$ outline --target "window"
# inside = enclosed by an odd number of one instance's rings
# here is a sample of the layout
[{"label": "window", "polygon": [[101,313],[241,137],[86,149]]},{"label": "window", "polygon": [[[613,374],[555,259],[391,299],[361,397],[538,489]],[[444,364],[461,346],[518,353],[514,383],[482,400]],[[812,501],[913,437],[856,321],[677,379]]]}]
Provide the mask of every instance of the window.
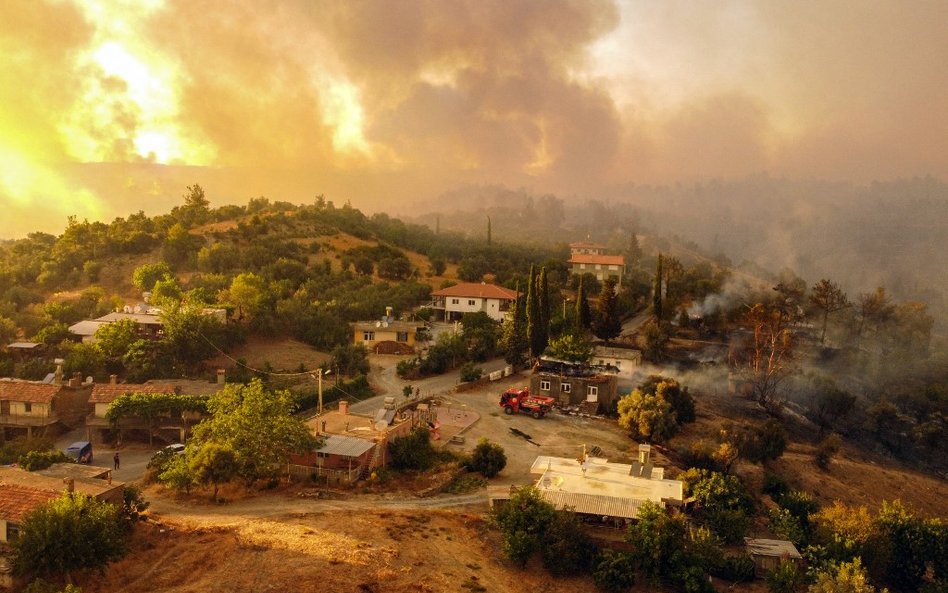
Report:
[{"label": "window", "polygon": [[618,266],[616,265],[609,265],[609,270],[614,270],[612,271],[618,270]]},{"label": "window", "polygon": [[585,263],[581,263],[579,266],[581,270],[585,270],[586,269],[586,265]]},{"label": "window", "polygon": [[30,402],[26,402],[25,404],[24,402],[24,412],[27,413],[31,413],[32,409],[32,405]]},{"label": "window", "polygon": [[598,386],[595,386],[591,385],[587,387],[587,395],[590,396],[598,396]]},{"label": "window", "polygon": [[549,391],[551,387],[551,384],[549,380],[541,380],[540,383],[540,390],[543,391]]},{"label": "window", "polygon": [[399,342],[407,342],[408,340],[408,332],[396,332],[396,341]]},{"label": "window", "polygon": [[373,331],[365,331],[363,336],[363,340],[366,341],[374,341],[375,339],[375,332]]},{"label": "window", "polygon": [[561,386],[561,392],[564,393],[571,393],[571,384],[569,383],[561,383],[560,388]]},{"label": "window", "polygon": [[451,304],[455,305],[459,304],[459,299],[457,299],[455,298],[451,300]]},{"label": "window", "polygon": [[18,525],[8,522],[6,526],[7,530],[7,536],[6,538],[7,542],[12,542],[18,540],[20,535],[20,529]]},{"label": "window", "polygon": [[468,305],[471,306],[475,306],[476,304],[476,300],[470,299],[468,301]]}]

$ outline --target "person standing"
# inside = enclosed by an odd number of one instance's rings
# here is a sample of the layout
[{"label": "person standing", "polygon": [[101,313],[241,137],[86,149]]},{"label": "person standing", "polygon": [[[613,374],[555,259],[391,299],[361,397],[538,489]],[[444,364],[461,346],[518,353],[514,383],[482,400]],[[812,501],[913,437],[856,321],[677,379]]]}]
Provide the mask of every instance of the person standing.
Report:
[{"label": "person standing", "polygon": [[113,458],[114,462],[114,469],[116,470],[120,469],[120,456],[118,451],[116,451]]}]

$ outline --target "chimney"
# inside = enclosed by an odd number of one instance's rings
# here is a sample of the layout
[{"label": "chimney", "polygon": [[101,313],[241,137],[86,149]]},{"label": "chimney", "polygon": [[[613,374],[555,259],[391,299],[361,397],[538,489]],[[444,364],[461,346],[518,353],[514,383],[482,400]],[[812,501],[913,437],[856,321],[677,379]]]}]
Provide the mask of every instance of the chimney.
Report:
[{"label": "chimney", "polygon": [[344,400],[340,400],[338,403],[338,408],[339,412],[343,415],[348,415],[349,411],[349,406],[348,401]]},{"label": "chimney", "polygon": [[118,376],[115,374],[111,374],[109,377],[109,384],[114,385],[118,384]]},{"label": "chimney", "polygon": [[393,307],[391,306],[386,306],[385,309],[386,313],[385,314],[386,319],[391,319],[392,317],[393,311]]},{"label": "chimney", "polygon": [[75,372],[69,381],[67,386],[75,388],[82,386],[82,378],[81,373]]},{"label": "chimney", "polygon": [[225,370],[223,369],[217,369],[217,384],[220,385],[224,385],[225,383]]},{"label": "chimney", "polygon": [[56,385],[57,384],[61,384],[63,381],[63,369],[64,359],[57,358],[53,361],[56,365],[56,369],[54,375]]},{"label": "chimney", "polygon": [[641,444],[638,446],[639,458],[639,462],[644,466],[648,464],[650,459],[650,445],[646,444]]},{"label": "chimney", "polygon": [[65,485],[65,491],[68,493],[73,493],[75,489],[74,484],[74,478],[67,477],[62,479]]}]

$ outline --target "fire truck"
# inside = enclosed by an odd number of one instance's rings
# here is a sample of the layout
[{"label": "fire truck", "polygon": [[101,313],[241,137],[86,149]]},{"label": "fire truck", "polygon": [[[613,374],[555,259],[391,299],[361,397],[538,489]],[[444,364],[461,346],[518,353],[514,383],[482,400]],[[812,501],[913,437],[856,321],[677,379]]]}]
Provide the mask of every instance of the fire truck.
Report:
[{"label": "fire truck", "polygon": [[500,398],[499,405],[504,408],[505,413],[509,415],[522,412],[531,414],[533,418],[537,419],[541,418],[551,410],[555,400],[554,398],[541,396],[531,395],[528,388],[512,388],[501,394]]}]

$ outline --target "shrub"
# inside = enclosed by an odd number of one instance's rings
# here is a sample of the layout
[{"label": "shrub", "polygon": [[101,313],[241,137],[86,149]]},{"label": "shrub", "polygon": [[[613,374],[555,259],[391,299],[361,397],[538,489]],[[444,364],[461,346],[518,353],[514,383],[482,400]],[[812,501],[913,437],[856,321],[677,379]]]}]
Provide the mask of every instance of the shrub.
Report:
[{"label": "shrub", "polygon": [[794,593],[801,585],[803,581],[803,575],[793,561],[785,560],[767,574],[766,579],[769,590],[773,593]]},{"label": "shrub", "polygon": [[430,440],[430,434],[427,428],[419,426],[406,436],[394,438],[389,444],[390,464],[394,469],[405,470],[426,470],[433,466],[436,460],[436,455]]},{"label": "shrub", "polygon": [[629,553],[607,549],[603,549],[594,563],[593,578],[597,587],[608,593],[621,593],[630,589],[635,584],[635,563]]},{"label": "shrub", "polygon": [[831,461],[833,456],[839,451],[841,443],[839,436],[834,433],[831,433],[817,445],[814,454],[814,460],[818,467],[824,470],[827,470]]},{"label": "shrub", "polygon": [[493,518],[501,531],[503,540],[502,549],[509,559],[520,566],[524,566],[533,554],[540,550],[550,527],[554,522],[557,514],[553,505],[543,499],[535,487],[523,487],[513,494],[509,501],[495,510]]},{"label": "shrub", "polygon": [[875,593],[877,589],[869,583],[865,569],[861,566],[861,559],[857,558],[850,562],[841,563],[818,573],[815,581],[810,587],[807,593]]},{"label": "shrub", "polygon": [[479,380],[483,374],[483,369],[477,366],[472,362],[468,362],[463,365],[460,370],[460,378],[462,382],[471,382]]},{"label": "shrub", "polygon": [[785,508],[774,508],[769,513],[769,518],[771,529],[775,535],[799,545],[804,542],[806,538],[804,530],[799,520]]},{"label": "shrub", "polygon": [[55,463],[75,463],[76,460],[60,451],[30,451],[19,457],[17,462],[20,467],[28,471],[34,471],[46,469]]},{"label": "shrub", "polygon": [[483,437],[473,451],[469,464],[470,469],[480,473],[487,478],[491,478],[497,475],[505,467],[507,460],[504,450],[500,445],[491,442]]},{"label": "shrub", "polygon": [[764,472],[762,493],[769,495],[775,502],[779,503],[781,498],[789,491],[789,485],[781,476],[768,472]]},{"label": "shrub", "polygon": [[749,555],[746,554],[742,555],[725,557],[720,565],[719,565],[708,570],[711,574],[720,578],[734,582],[743,582],[752,580],[755,575],[755,564],[753,558]]},{"label": "shrub", "polygon": [[596,548],[575,514],[571,512],[560,511],[548,529],[541,550],[541,555],[544,566],[553,576],[572,576],[582,574],[589,571],[595,556]]},{"label": "shrub", "polygon": [[718,509],[707,512],[702,516],[710,529],[727,544],[734,544],[741,543],[749,528],[751,523],[751,519],[745,511],[741,509]]}]

